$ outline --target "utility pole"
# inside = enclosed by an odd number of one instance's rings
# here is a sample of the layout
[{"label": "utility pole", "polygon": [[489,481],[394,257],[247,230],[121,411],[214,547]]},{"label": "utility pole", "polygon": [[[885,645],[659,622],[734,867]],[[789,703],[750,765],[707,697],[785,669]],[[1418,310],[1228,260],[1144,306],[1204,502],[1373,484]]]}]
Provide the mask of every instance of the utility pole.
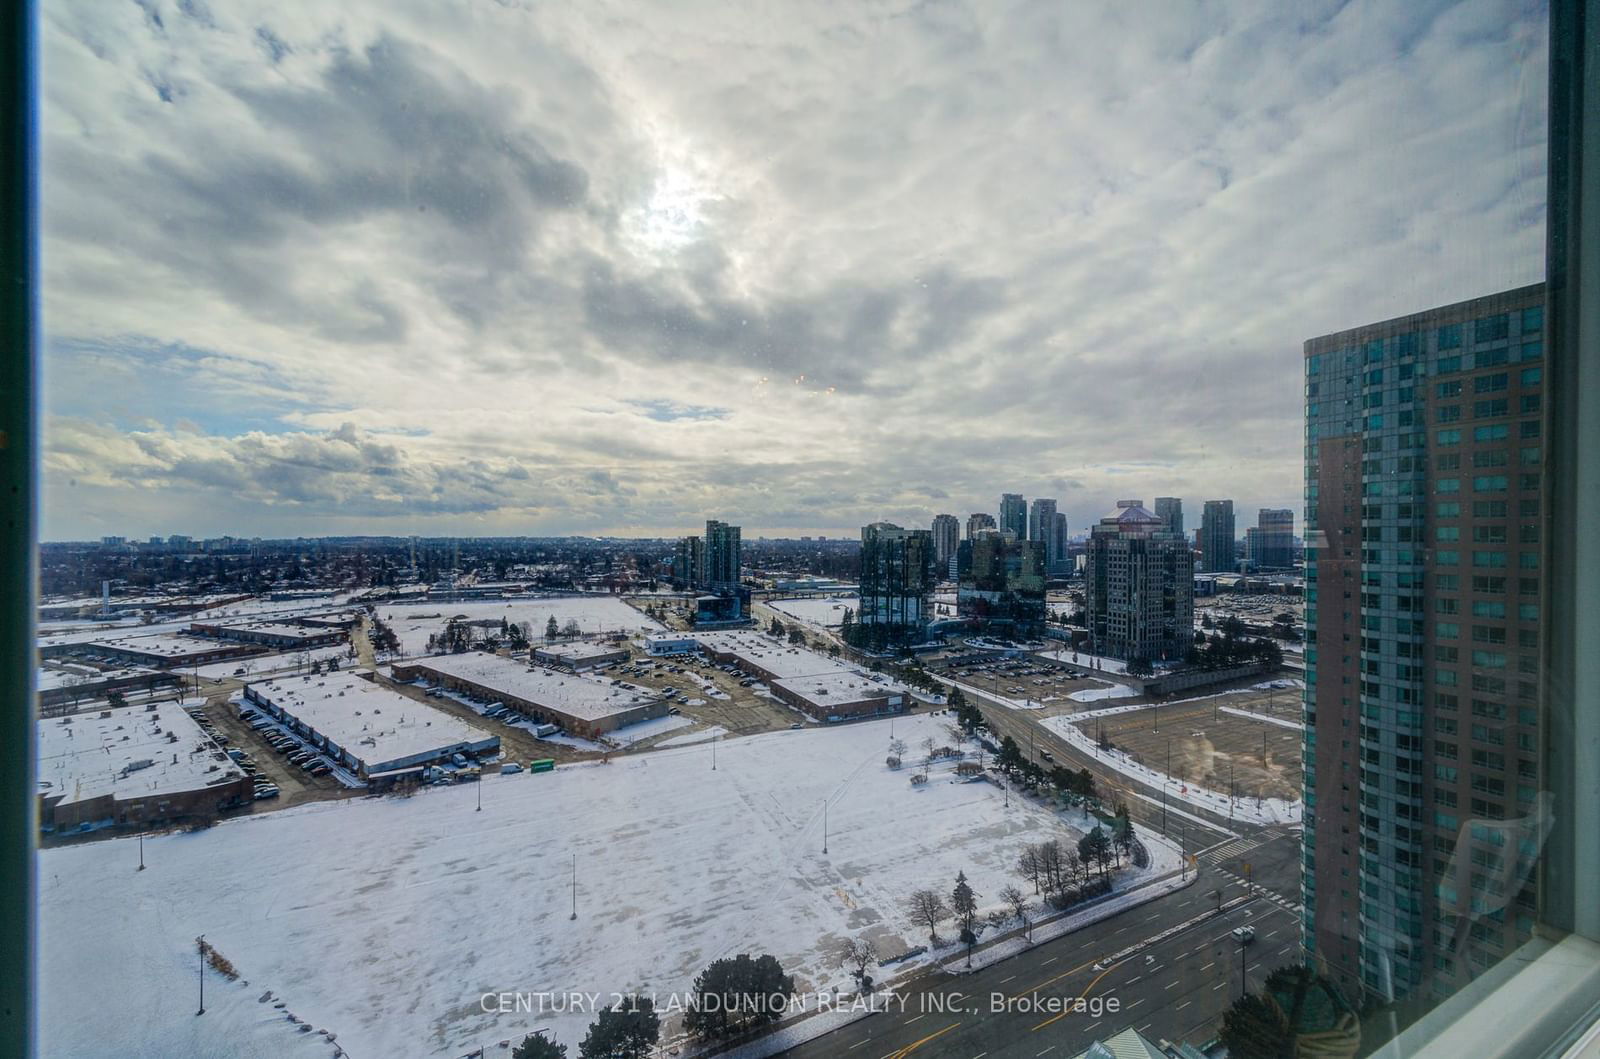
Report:
[{"label": "utility pole", "polygon": [[1267,733],[1265,729],[1262,730],[1262,765],[1265,770],[1267,764]]},{"label": "utility pole", "polygon": [[716,752],[717,738],[714,734],[711,741],[712,759],[712,763],[711,767],[712,771],[716,771],[717,767],[716,762]]},{"label": "utility pole", "polygon": [[823,798],[824,824],[824,835],[822,849],[823,854],[828,854],[828,817],[827,813],[828,807],[827,799]]},{"label": "utility pole", "polygon": [[1246,949],[1246,943],[1241,938],[1239,947],[1241,962],[1241,998],[1245,997],[1247,990]]},{"label": "utility pole", "polygon": [[576,913],[575,867],[576,861],[576,856],[574,851],[572,858],[571,892],[572,908],[569,920],[574,920],[577,918]]},{"label": "utility pole", "polygon": [[482,807],[482,800],[481,796],[482,788],[482,778],[481,772],[476,784],[477,788],[477,804],[476,811],[481,813]]},{"label": "utility pole", "polygon": [[199,958],[199,1008],[196,1014],[198,1016],[205,1014],[204,1001],[204,980],[205,946],[203,933],[197,939],[197,946]]},{"label": "utility pole", "polygon": [[1186,826],[1184,822],[1180,820],[1180,851],[1181,881],[1186,881],[1187,873],[1187,864],[1188,858],[1186,852]]},{"label": "utility pole", "polygon": [[143,852],[143,836],[141,832],[139,839],[139,860],[138,871],[142,871],[145,870],[145,866]]}]

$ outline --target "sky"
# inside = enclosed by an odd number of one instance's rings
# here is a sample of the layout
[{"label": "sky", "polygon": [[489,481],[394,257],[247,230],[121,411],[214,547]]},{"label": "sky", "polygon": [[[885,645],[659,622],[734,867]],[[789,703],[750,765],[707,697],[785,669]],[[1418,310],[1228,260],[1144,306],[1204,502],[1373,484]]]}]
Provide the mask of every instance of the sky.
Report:
[{"label": "sky", "polygon": [[1075,535],[1122,499],[1180,495],[1192,525],[1204,499],[1234,498],[1241,535],[1259,506],[1301,510],[1302,344],[1307,338],[1543,279],[1546,8],[1527,0],[1159,4],[1027,2],[492,3],[63,1],[40,6],[45,540],[166,534],[674,535],[721,517],[753,535],[852,534],[872,520],[926,526],[935,513],[996,512],[1001,491],[1056,498]]}]

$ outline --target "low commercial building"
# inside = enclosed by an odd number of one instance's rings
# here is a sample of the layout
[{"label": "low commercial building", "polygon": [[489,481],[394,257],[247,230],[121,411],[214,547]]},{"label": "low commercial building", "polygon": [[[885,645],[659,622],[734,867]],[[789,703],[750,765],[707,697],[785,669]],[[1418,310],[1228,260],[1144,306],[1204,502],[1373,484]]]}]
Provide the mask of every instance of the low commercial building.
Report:
[{"label": "low commercial building", "polygon": [[667,631],[650,634],[645,638],[645,648],[648,654],[654,657],[681,655],[695,653],[699,648],[699,640],[691,634]]},{"label": "low commercial building", "polygon": [[166,669],[199,665],[260,654],[264,649],[258,645],[180,634],[155,634],[151,635],[107,639],[40,649],[41,654],[48,657],[64,654],[76,654],[122,663]]},{"label": "low commercial building", "polygon": [[259,644],[279,650],[299,650],[342,643],[348,638],[343,627],[329,628],[279,622],[263,621],[237,624],[226,624],[207,622],[192,622],[189,630],[193,635],[242,643]]},{"label": "low commercial building", "polygon": [[550,665],[563,667],[576,672],[608,664],[627,661],[629,654],[626,648],[613,643],[599,643],[584,641],[555,643],[534,647],[531,653],[534,660]]},{"label": "low commercial building", "polygon": [[494,654],[473,652],[435,656],[393,665],[394,679],[408,681],[421,679],[445,688],[496,701],[537,722],[555,724],[572,735],[595,739],[630,724],[665,716],[670,706],[658,693],[646,688],[582,674],[553,671]]},{"label": "low commercial building", "polygon": [[39,721],[37,770],[40,824],[44,831],[62,832],[99,826],[132,827],[211,819],[224,810],[252,800],[252,781],[200,727],[187,712],[171,704],[154,707],[134,706]]},{"label": "low commercial building", "polygon": [[768,684],[774,696],[819,721],[832,722],[903,712],[907,706],[906,691],[900,686],[804,648],[789,646],[762,633],[729,631],[695,634],[702,652],[717,664],[732,664],[745,673]]},{"label": "low commercial building", "polygon": [[38,667],[36,675],[36,687],[39,707],[42,714],[67,712],[79,702],[102,698],[114,692],[153,691],[158,688],[179,685],[183,679],[180,675],[167,671],[138,667],[103,670],[80,664],[51,663]]},{"label": "low commercial building", "polygon": [[458,753],[489,755],[499,750],[499,737],[354,673],[286,677],[246,686],[244,701],[275,719],[358,776],[369,781],[386,778],[445,760]]}]

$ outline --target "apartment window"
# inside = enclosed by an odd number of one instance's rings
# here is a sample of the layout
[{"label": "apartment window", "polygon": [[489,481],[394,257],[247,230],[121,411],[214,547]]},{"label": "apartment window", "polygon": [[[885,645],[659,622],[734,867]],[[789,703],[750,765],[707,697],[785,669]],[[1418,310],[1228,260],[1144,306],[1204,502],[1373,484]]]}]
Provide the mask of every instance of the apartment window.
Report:
[{"label": "apartment window", "polygon": [[1442,381],[1435,384],[1435,397],[1441,399],[1459,396],[1462,392],[1462,382],[1458,380]]},{"label": "apartment window", "polygon": [[1508,431],[1506,425],[1494,425],[1490,426],[1482,426],[1474,428],[1473,435],[1474,441],[1479,443],[1506,440],[1508,436]]},{"label": "apartment window", "polygon": [[1442,350],[1459,348],[1462,343],[1462,333],[1461,326],[1456,323],[1438,328],[1436,348]]},{"label": "apartment window", "polygon": [[1473,418],[1487,418],[1504,416],[1509,414],[1509,405],[1507,399],[1499,398],[1489,400],[1475,401],[1473,407]]},{"label": "apartment window", "polygon": [[1447,430],[1441,430],[1436,433],[1436,444],[1443,446],[1454,445],[1460,443],[1461,439],[1461,431],[1458,429],[1451,429]]},{"label": "apartment window", "polygon": [[1435,421],[1439,423],[1446,423],[1458,421],[1461,417],[1461,405],[1447,405],[1438,407],[1434,411]]},{"label": "apartment window", "polygon": [[1475,393],[1479,394],[1505,391],[1508,386],[1508,373],[1500,372],[1487,375],[1479,376],[1473,379]]},{"label": "apartment window", "polygon": [[1534,366],[1536,367],[1524,368],[1519,372],[1520,386],[1527,387],[1539,385],[1542,381],[1542,367]]},{"label": "apartment window", "polygon": [[1509,323],[1508,314],[1502,313],[1476,320],[1474,326],[1474,342],[1479,343],[1505,340],[1509,333]]}]

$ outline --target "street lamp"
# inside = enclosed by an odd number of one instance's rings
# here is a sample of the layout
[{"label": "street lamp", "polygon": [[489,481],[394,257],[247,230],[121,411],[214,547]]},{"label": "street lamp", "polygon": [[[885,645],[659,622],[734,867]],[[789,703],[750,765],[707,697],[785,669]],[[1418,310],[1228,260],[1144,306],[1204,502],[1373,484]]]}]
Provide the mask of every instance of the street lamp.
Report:
[{"label": "street lamp", "polygon": [[204,977],[205,951],[204,934],[197,937],[197,947],[199,959],[199,1008],[195,1014],[199,1016],[205,1014],[204,1001]]}]

